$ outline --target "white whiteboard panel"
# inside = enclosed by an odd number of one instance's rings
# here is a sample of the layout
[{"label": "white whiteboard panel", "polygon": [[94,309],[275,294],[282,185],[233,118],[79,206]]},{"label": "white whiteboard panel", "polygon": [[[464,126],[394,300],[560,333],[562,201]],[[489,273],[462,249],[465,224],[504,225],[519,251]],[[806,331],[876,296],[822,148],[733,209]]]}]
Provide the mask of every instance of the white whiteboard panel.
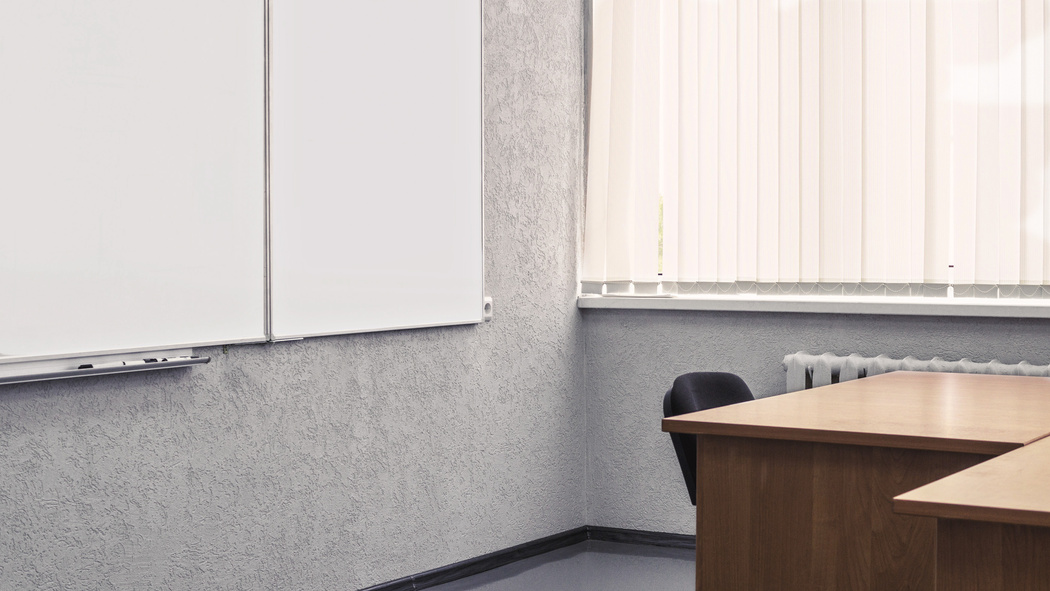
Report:
[{"label": "white whiteboard panel", "polygon": [[26,358],[264,339],[264,3],[260,0],[182,0],[175,2],[132,0],[0,0],[0,359]]},{"label": "white whiteboard panel", "polygon": [[481,8],[479,0],[279,0],[273,3],[271,87],[271,208],[272,330],[276,338],[474,322],[481,321],[482,299]]}]

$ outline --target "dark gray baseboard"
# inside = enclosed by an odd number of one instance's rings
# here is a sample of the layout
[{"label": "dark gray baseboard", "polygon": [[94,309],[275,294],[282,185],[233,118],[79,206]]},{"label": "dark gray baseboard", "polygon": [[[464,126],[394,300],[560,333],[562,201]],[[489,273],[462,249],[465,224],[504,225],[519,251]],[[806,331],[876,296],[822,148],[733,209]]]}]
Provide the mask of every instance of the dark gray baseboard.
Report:
[{"label": "dark gray baseboard", "polygon": [[626,529],[611,528],[596,526],[585,526],[588,533],[587,539],[623,543],[643,545],[690,549],[695,550],[696,546],[695,536],[689,535]]},{"label": "dark gray baseboard", "polygon": [[588,540],[593,540],[688,549],[695,549],[695,537],[687,535],[592,526],[584,526],[481,556],[366,588],[360,591],[413,591],[420,590],[480,573],[524,559]]}]

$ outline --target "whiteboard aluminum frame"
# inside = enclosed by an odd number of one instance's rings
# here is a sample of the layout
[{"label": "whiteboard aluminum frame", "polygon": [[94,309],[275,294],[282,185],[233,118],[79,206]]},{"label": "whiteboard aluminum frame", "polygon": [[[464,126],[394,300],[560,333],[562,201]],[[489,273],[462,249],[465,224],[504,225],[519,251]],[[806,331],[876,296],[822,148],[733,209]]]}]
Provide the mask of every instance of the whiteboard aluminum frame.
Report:
[{"label": "whiteboard aluminum frame", "polygon": [[[178,368],[210,363],[210,356],[192,356],[191,350],[158,351],[150,356],[161,358],[178,358],[161,361],[153,361],[149,363],[114,367],[79,367],[83,363],[98,364],[119,361],[129,361],[128,356],[99,356],[78,360],[63,360],[68,363],[42,362],[25,364],[16,372],[4,372],[0,366],[0,385],[16,384],[121,373],[129,373]],[[138,360],[145,359],[141,355]]]},{"label": "whiteboard aluminum frame", "polygon": [[0,357],[0,374],[4,365],[23,364],[30,362],[61,360],[69,360],[86,361],[95,358],[111,358],[119,355],[124,360],[130,356],[144,355],[157,356],[166,353],[174,355],[175,351],[188,351],[195,348],[248,344],[262,344],[268,342],[263,338],[250,338],[216,341],[208,341],[192,343],[159,344],[155,346],[150,346],[71,353],[63,353]]},{"label": "whiteboard aluminum frame", "polygon": [[264,250],[264,272],[263,330],[266,342],[274,342],[272,327],[272,269],[271,246],[272,228],[271,221],[270,170],[271,154],[270,145],[271,79],[272,53],[272,4],[274,0],[264,0],[264,152],[264,242],[263,246]]}]

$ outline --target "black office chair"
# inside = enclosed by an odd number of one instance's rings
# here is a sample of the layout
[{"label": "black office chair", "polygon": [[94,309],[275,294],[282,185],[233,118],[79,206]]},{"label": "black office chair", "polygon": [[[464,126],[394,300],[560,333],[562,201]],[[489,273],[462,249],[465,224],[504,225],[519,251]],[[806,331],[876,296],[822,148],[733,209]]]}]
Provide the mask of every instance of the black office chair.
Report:
[{"label": "black office chair", "polygon": [[[675,379],[672,387],[664,396],[664,417],[668,417],[754,400],[754,396],[744,381],[734,374],[721,372],[695,372],[682,375]],[[682,470],[692,504],[696,506],[696,496],[697,440],[695,435],[676,433],[670,433],[671,438]]]}]

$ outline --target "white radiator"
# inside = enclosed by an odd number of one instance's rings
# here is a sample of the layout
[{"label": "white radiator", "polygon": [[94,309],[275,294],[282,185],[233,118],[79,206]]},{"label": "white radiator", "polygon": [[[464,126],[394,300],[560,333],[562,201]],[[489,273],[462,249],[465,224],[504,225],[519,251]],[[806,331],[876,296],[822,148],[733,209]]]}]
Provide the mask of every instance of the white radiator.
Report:
[{"label": "white radiator", "polygon": [[923,361],[910,356],[900,359],[895,359],[882,355],[866,357],[855,354],[840,356],[833,353],[813,355],[801,351],[784,357],[783,364],[786,373],[786,393],[898,370],[1033,376],[1050,376],[1050,365],[1033,365],[1025,361],[1015,364],[1005,364],[995,360],[983,363],[974,362],[965,358],[958,361],[947,361],[938,357]]}]

